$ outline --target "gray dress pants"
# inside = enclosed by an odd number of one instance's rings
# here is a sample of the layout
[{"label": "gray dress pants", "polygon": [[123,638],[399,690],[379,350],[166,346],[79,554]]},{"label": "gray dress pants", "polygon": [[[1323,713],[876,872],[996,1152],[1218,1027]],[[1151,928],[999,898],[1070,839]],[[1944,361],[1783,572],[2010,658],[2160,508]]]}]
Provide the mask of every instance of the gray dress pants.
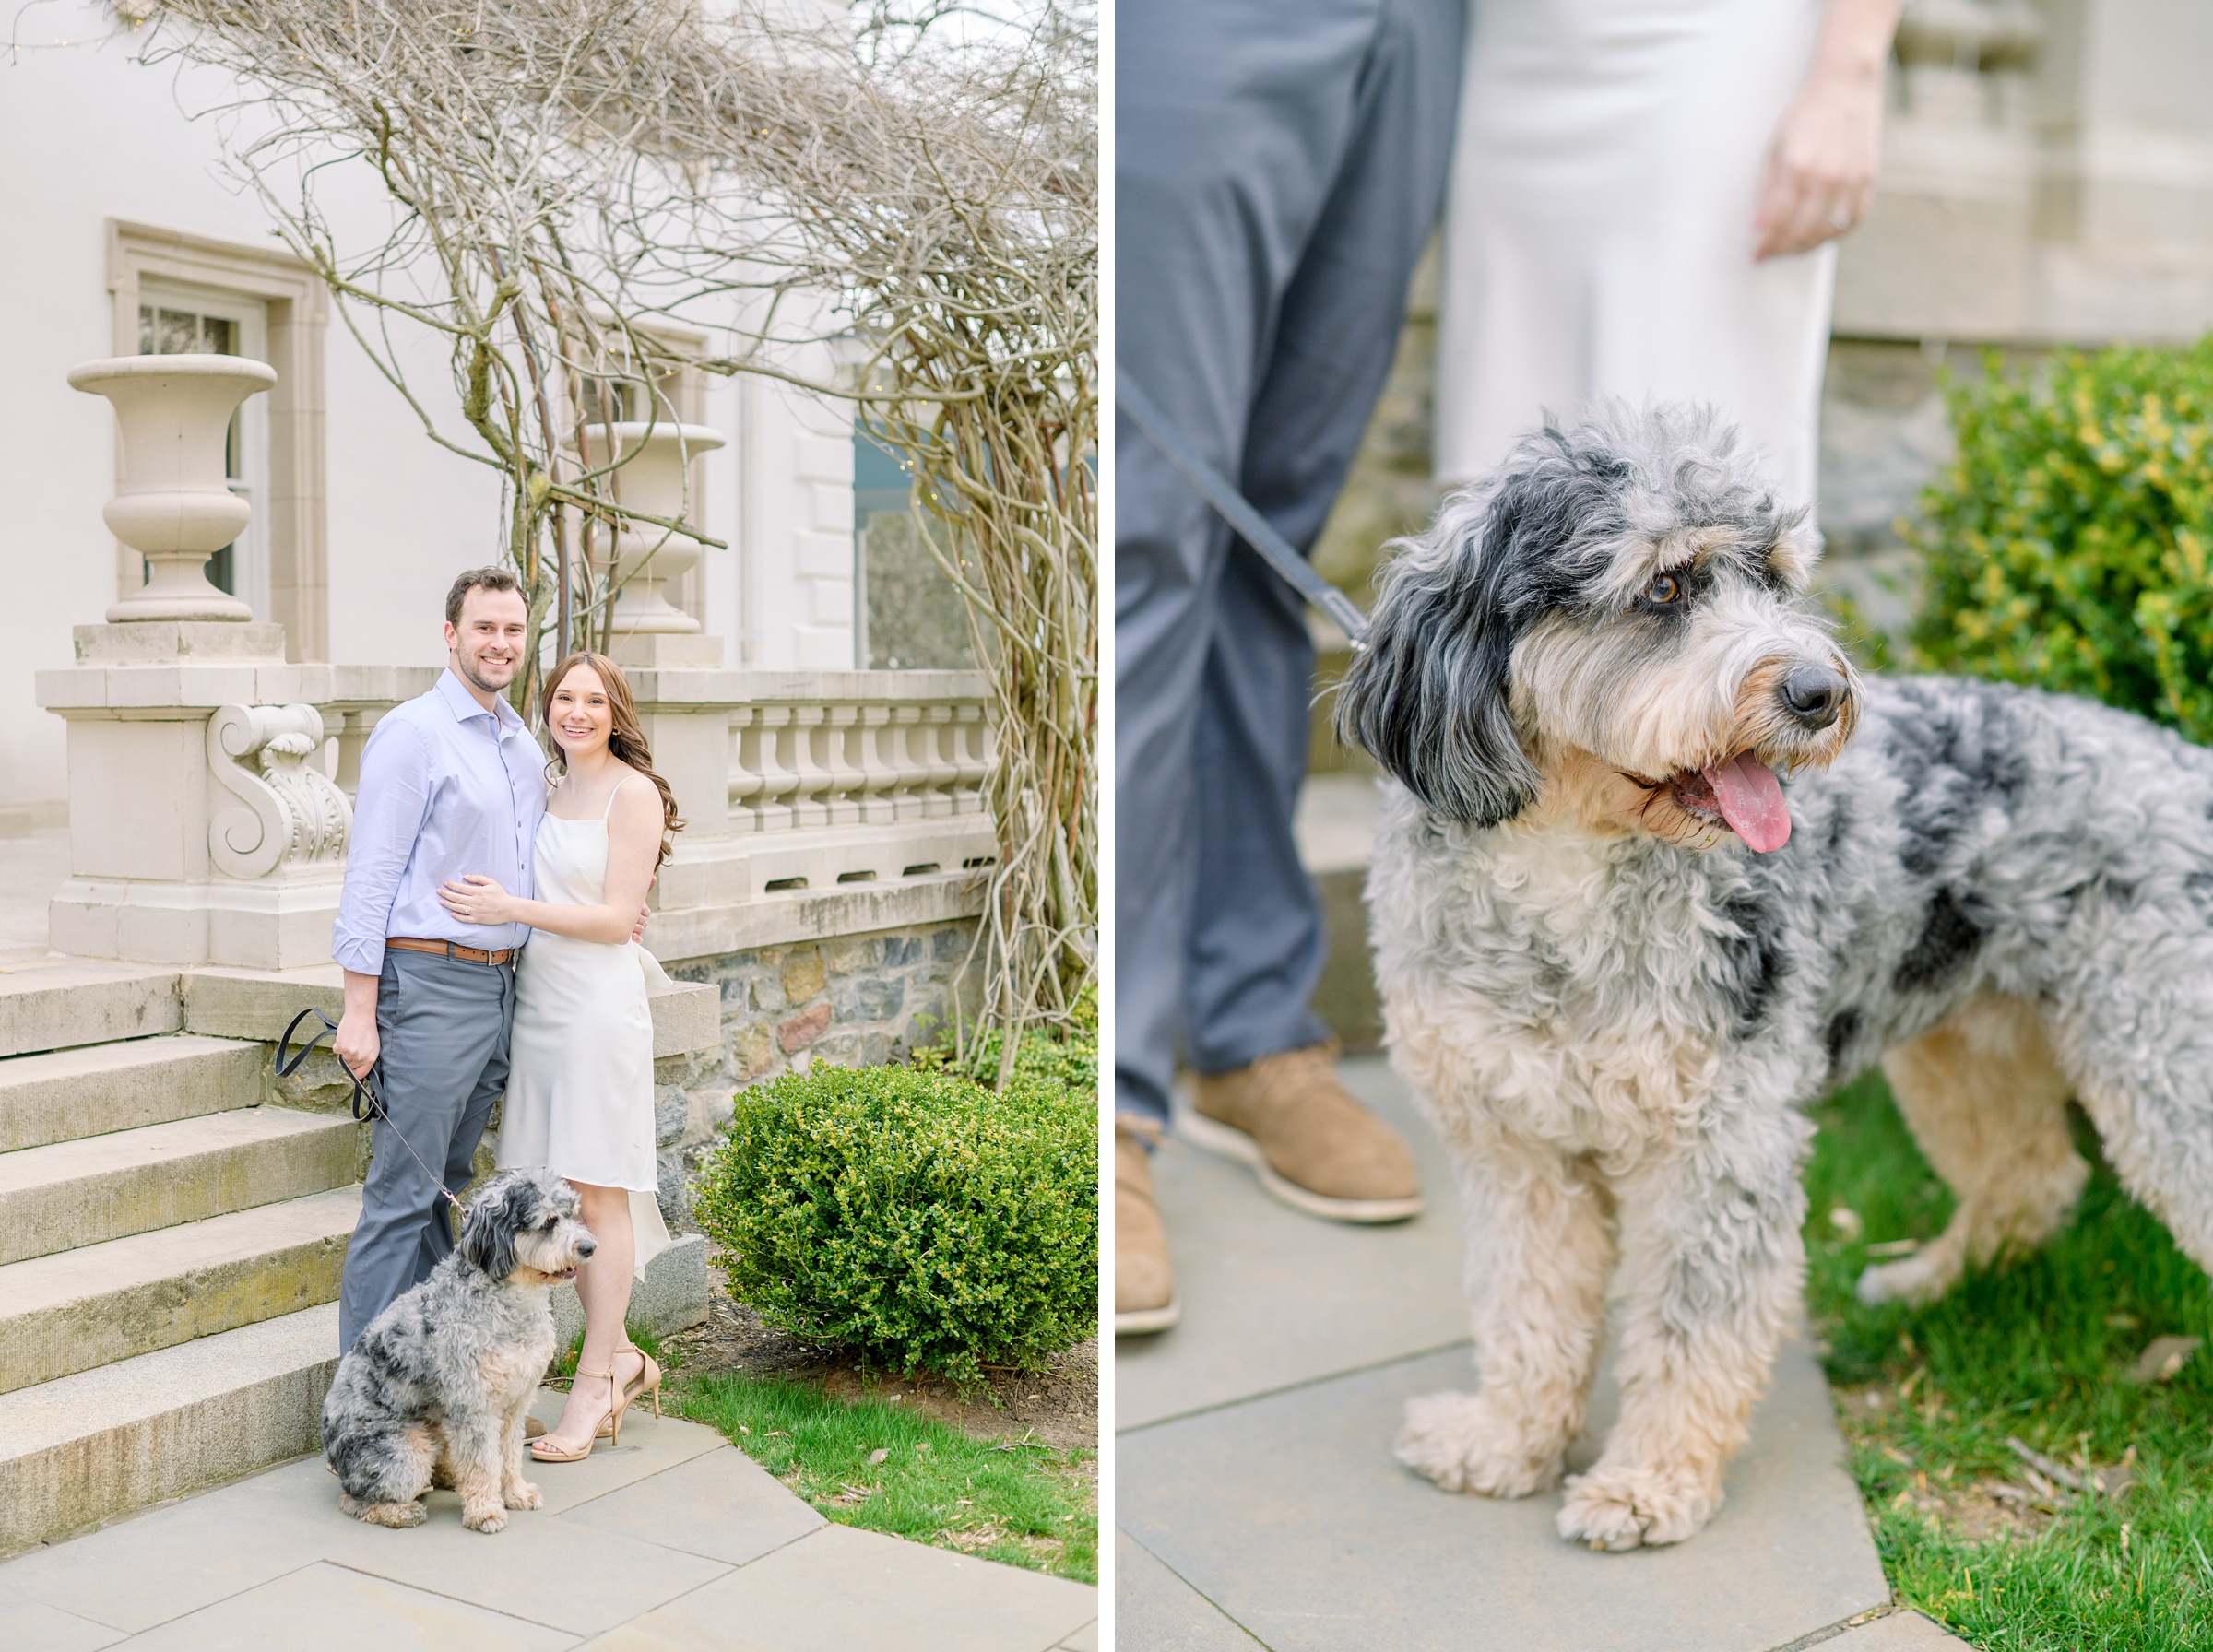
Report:
[{"label": "gray dress pants", "polygon": [[[1462,56],[1463,0],[1123,0],[1117,12],[1117,361],[1301,553],[1309,550],[1345,477],[1392,359],[1412,270],[1439,214],[1452,142]],[[1117,422],[1117,1107],[1165,1118],[1178,1044],[1197,1070],[1220,1072],[1327,1036],[1307,1005],[1324,961],[1320,903],[1297,858],[1291,817],[1305,772],[1313,655],[1299,598],[1225,525],[1125,418]]]},{"label": "gray dress pants", "polygon": [[506,1090],[515,992],[515,964],[487,965],[419,952],[386,950],[380,977],[377,1009],[382,1087],[390,1117],[372,1127],[372,1162],[364,1181],[361,1212],[344,1262],[340,1301],[341,1352],[391,1302],[420,1280],[455,1247],[448,1210],[429,1173],[436,1171],[457,1195],[470,1181],[472,1159],[491,1110]]}]

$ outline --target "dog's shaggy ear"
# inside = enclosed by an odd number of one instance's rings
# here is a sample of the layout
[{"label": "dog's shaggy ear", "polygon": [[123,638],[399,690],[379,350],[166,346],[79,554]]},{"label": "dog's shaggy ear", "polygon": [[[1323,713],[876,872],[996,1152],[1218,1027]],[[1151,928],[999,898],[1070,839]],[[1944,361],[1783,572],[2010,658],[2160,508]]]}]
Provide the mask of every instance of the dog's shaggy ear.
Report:
[{"label": "dog's shaggy ear", "polygon": [[1573,454],[1557,430],[1524,442],[1507,470],[1486,488],[1449,498],[1427,535],[1401,543],[1383,577],[1365,650],[1356,654],[1341,689],[1337,718],[1341,738],[1364,749],[1435,813],[1486,827],[1509,820],[1536,799],[1541,780],[1519,737],[1510,710],[1510,669],[1515,644],[1540,617],[1571,599],[1579,584],[1576,548],[1587,533],[1592,516],[1610,507],[1618,474],[1590,455]]},{"label": "dog's shaggy ear", "polygon": [[527,1178],[502,1176],[488,1184],[467,1208],[458,1247],[465,1260],[494,1280],[506,1280],[516,1268],[515,1235],[527,1221],[529,1206],[535,1201],[535,1190]]}]

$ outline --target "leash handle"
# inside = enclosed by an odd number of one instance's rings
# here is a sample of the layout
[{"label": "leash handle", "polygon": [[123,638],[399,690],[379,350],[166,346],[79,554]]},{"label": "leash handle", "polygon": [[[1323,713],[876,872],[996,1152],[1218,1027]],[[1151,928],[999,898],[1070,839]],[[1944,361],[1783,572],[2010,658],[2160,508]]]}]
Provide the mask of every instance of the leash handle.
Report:
[{"label": "leash handle", "polygon": [[[373,1065],[367,1076],[356,1075],[341,1056],[340,1066],[353,1084],[349,1108],[356,1123],[380,1118],[437,1188],[441,1196],[457,1211],[465,1209],[458,1198],[412,1148],[391,1117],[377,1082],[382,1059]],[[321,1008],[312,1006],[294,1016],[279,1038],[273,1060],[276,1078],[287,1078],[297,1072],[310,1056],[326,1038],[334,1040],[339,1026]],[[322,1023],[322,1030],[310,1038],[287,1060],[291,1039],[302,1021],[312,1015]]]},{"label": "leash handle", "polygon": [[1195,453],[1168,417],[1139,388],[1126,370],[1117,370],[1117,402],[1167,461],[1199,491],[1210,505],[1275,572],[1343,631],[1355,652],[1367,649],[1367,619],[1343,591],[1320,574],[1219,471]]}]

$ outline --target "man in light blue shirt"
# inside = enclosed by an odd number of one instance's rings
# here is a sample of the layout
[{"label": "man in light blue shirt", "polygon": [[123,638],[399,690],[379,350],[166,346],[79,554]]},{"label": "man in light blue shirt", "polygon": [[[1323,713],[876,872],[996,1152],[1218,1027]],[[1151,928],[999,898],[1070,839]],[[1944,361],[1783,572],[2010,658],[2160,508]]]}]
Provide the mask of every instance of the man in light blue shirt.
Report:
[{"label": "man in light blue shirt", "polygon": [[456,1192],[470,1180],[472,1158],[490,1113],[507,1084],[516,953],[529,936],[527,926],[463,925],[436,898],[440,884],[481,872],[522,897],[533,896],[532,846],[545,802],[545,753],[503,695],[525,659],[528,614],[513,572],[482,567],[462,573],[448,593],[444,631],[449,666],[430,691],[396,708],[378,722],[364,749],[333,954],[345,972],[345,1008],[334,1048],[357,1076],[377,1066],[389,1118],[374,1124],[361,1215],[344,1265],[340,1306],[341,1352],[390,1302],[426,1276],[454,1245],[434,1171]]}]

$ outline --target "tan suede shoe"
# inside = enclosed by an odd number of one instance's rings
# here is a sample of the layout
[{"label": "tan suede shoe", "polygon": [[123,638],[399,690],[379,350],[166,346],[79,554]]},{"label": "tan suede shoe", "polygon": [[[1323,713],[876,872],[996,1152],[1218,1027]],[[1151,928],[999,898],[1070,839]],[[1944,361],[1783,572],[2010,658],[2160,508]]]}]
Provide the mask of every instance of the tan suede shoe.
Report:
[{"label": "tan suede shoe", "polygon": [[1115,1328],[1117,1335],[1157,1332],[1171,1327],[1180,1316],[1164,1231],[1153,1190],[1149,1155],[1139,1133],[1118,1119],[1116,1126],[1115,1210]]},{"label": "tan suede shoe", "polygon": [[1321,1044],[1271,1056],[1229,1072],[1195,1077],[1192,1111],[1178,1125],[1193,1144],[1251,1165],[1270,1194],[1309,1214],[1349,1222],[1386,1222],[1409,1219],[1423,1210],[1418,1174],[1404,1140],[1352,1098],[1336,1074],[1334,1044]]}]

